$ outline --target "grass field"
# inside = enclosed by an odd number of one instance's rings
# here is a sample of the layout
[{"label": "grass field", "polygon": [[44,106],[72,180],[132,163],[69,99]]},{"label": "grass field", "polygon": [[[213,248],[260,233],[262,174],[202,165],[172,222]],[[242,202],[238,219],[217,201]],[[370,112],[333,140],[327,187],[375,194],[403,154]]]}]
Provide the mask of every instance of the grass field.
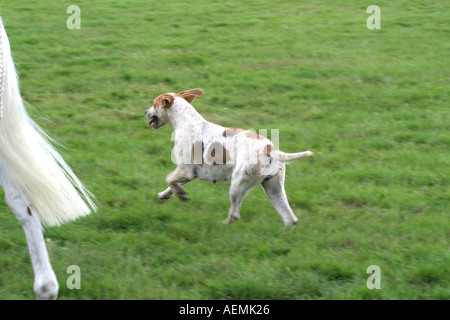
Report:
[{"label": "grass field", "polygon": [[[60,299],[450,299],[449,210],[449,5],[443,1],[276,1],[86,1],[67,2],[34,0],[23,2],[2,1],[1,12],[21,81],[23,98],[29,102],[31,116],[66,148],[59,149],[75,172],[97,197],[98,213],[63,226],[45,229],[49,254],[60,285]],[[149,128],[143,112],[158,94],[197,88],[203,88],[206,94],[193,104],[206,119],[227,126],[258,129],[280,129],[280,149],[286,152],[314,151],[314,157],[297,161],[287,166],[286,189],[291,206],[300,220],[295,229],[286,229],[261,188],[255,188],[245,199],[239,221],[231,225],[221,225],[229,210],[228,185],[194,181],[186,187],[191,199],[187,204],[175,199],[161,203],[156,194],[166,188],[165,176],[176,167],[170,160],[172,129],[166,126],[156,131]],[[0,201],[0,299],[34,299],[32,269],[23,231],[5,203]],[[68,30],[66,8],[73,3],[81,7],[81,30]],[[381,30],[368,30],[366,8],[374,3],[381,7]],[[70,264],[81,268],[81,289],[68,290],[66,283]],[[381,268],[381,289],[368,290],[366,283],[370,264]]]}]

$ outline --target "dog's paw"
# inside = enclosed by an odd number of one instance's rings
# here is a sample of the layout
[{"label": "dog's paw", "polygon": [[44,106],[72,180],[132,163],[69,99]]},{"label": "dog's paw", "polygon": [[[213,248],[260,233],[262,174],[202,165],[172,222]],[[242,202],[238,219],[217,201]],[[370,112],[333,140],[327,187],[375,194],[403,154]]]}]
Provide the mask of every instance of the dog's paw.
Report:
[{"label": "dog's paw", "polygon": [[287,221],[284,223],[286,228],[294,228],[294,226],[298,223],[298,219],[292,219],[294,220]]},{"label": "dog's paw", "polygon": [[222,225],[223,224],[227,225],[233,222],[232,218],[231,220],[230,217],[227,217],[226,219],[222,221]]},{"label": "dog's paw", "polygon": [[172,196],[172,194],[168,195],[167,194],[166,192],[161,192],[159,193],[158,194],[158,199],[162,201],[164,201],[170,199]]},{"label": "dog's paw", "polygon": [[234,215],[232,216],[228,215],[226,219],[221,222],[224,224],[230,224],[239,219],[240,218],[239,214],[238,216]]},{"label": "dog's paw", "polygon": [[177,197],[181,200],[185,202],[189,200],[187,192],[183,191],[185,192],[182,192],[176,193]]}]

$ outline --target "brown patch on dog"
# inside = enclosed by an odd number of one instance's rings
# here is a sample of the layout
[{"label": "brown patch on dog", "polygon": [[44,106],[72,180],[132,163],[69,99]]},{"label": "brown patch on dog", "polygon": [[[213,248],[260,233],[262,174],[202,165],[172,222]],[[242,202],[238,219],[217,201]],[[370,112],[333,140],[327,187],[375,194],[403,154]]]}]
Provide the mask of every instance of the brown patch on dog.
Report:
[{"label": "brown patch on dog", "polygon": [[199,89],[192,89],[187,91],[182,91],[176,95],[182,98],[183,98],[190,103],[197,97],[199,97],[203,96],[204,92],[203,90]]},{"label": "brown patch on dog", "polygon": [[192,154],[191,152],[193,164],[197,164],[202,166],[204,162],[203,158],[204,146],[203,142],[201,141],[197,141],[192,144]]},{"label": "brown patch on dog", "polygon": [[274,146],[270,144],[267,144],[265,148],[265,149],[266,154],[269,158],[270,156],[271,151],[277,150],[278,149]]},{"label": "brown patch on dog", "polygon": [[254,132],[250,131],[246,131],[245,134],[248,137],[253,139],[262,140],[266,139],[266,137],[260,135]]},{"label": "brown patch on dog", "polygon": [[172,95],[168,94],[163,94],[159,96],[154,100],[154,106],[160,108],[165,109],[163,108],[168,108],[172,106],[174,102],[174,98]]},{"label": "brown patch on dog", "polygon": [[234,128],[229,128],[225,130],[224,129],[223,135],[222,133],[223,137],[231,137],[238,133],[243,131],[242,129]]}]

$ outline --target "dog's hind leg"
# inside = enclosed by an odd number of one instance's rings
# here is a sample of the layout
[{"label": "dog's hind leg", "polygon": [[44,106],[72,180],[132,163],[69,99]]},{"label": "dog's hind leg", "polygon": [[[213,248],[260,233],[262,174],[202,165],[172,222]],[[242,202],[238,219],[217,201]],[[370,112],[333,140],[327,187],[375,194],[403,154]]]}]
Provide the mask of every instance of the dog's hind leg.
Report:
[{"label": "dog's hind leg", "polygon": [[288,202],[285,191],[284,186],[284,178],[285,174],[283,165],[283,171],[279,172],[278,174],[267,180],[262,182],[262,185],[265,192],[270,200],[272,204],[283,219],[285,226],[292,226],[296,224],[298,220],[291,208]]},{"label": "dog's hind leg", "polygon": [[[182,185],[186,184],[194,179],[194,175],[187,172],[180,168],[177,168],[176,170],[171,173],[167,176],[166,181],[168,183],[171,190],[175,195],[181,199],[181,200],[186,201],[188,200],[187,192],[182,188]],[[163,192],[164,194],[167,190]]]},{"label": "dog's hind leg", "polygon": [[232,179],[230,190],[230,197],[231,207],[229,213],[227,217],[223,222],[224,224],[228,224],[240,218],[240,210],[242,203],[243,199],[249,190],[253,188],[259,182],[251,180],[240,180],[236,179]]}]

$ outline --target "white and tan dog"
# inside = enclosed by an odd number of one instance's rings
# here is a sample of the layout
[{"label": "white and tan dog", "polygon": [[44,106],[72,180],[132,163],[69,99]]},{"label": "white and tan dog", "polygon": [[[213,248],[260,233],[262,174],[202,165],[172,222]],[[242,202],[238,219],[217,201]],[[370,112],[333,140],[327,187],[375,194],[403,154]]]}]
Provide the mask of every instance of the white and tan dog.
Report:
[{"label": "white and tan dog", "polygon": [[177,165],[176,170],[169,174],[166,180],[169,186],[166,190],[158,194],[159,199],[169,199],[174,193],[183,201],[187,200],[187,193],[181,186],[197,178],[213,182],[220,181],[231,181],[230,193],[231,207],[227,219],[223,222],[228,223],[240,218],[239,213],[242,201],[247,192],[255,186],[261,184],[274,207],[282,217],[286,226],[291,226],[296,224],[298,220],[290,207],[284,190],[285,168],[285,163],[304,157],[312,155],[310,151],[290,154],[282,152],[276,148],[270,140],[251,131],[232,128],[226,128],[207,121],[194,109],[191,103],[196,97],[201,97],[204,92],[200,89],[194,89],[176,94],[172,93],[162,94],[155,99],[152,107],[145,111],[145,115],[150,119],[149,125],[157,129],[168,123],[175,129],[174,135],[175,145],[173,151],[173,159]]}]

